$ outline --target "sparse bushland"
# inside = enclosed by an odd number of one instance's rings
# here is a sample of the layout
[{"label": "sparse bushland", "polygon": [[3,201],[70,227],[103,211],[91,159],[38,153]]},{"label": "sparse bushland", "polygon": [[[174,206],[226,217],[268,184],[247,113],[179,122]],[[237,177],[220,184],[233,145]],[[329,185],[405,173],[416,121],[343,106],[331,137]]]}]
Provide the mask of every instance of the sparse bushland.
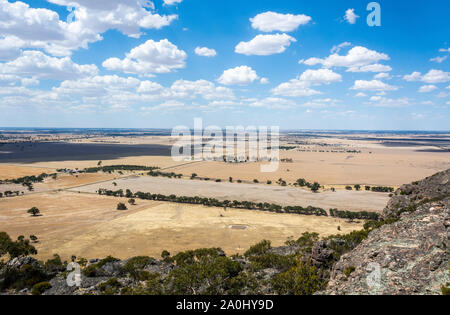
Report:
[{"label": "sparse bushland", "polygon": [[[82,272],[85,277],[102,279],[109,275],[109,280],[102,280],[93,290],[98,294],[113,295],[117,294],[130,295],[152,295],[167,294],[206,295],[229,294],[233,295],[248,294],[288,294],[309,295],[323,288],[326,283],[324,273],[310,262],[311,249],[319,238],[317,234],[306,233],[289,246],[294,250],[289,254],[276,253],[277,248],[272,248],[270,241],[263,241],[253,246],[242,256],[227,257],[220,248],[201,249],[182,252],[172,257],[167,251],[163,252],[161,261],[145,256],[135,257],[123,262],[111,256],[85,267]],[[0,290],[21,290],[28,287],[32,294],[40,295],[52,289],[53,279],[59,274],[65,275],[66,262],[62,262],[60,256],[56,255],[43,264],[28,257],[30,264],[16,269],[8,269],[0,268]],[[6,233],[0,233],[2,248],[12,248],[8,245],[12,242]],[[267,281],[261,277],[270,270],[274,272]]]},{"label": "sparse bushland", "polygon": [[17,258],[38,254],[36,249],[32,244],[31,246],[30,240],[24,238],[24,236],[19,236],[17,241],[12,241],[8,234],[4,232],[0,232],[0,257],[7,254],[12,258]]},{"label": "sparse bushland", "polygon": [[[65,291],[65,264],[58,255],[44,263],[28,257],[37,253],[34,247],[22,236],[14,241],[5,233],[0,233],[0,256],[9,256],[10,261],[0,264],[0,292],[13,293],[32,293],[32,287],[38,294],[154,294],[188,294],[197,295],[216,294],[237,295],[260,294],[292,294],[307,295],[327,292],[332,285],[351,286],[351,293],[359,282],[362,291],[366,286],[367,273],[361,271],[362,262],[367,263],[377,259],[384,259],[385,255],[379,255],[381,249],[392,254],[393,261],[412,260],[422,265],[419,271],[430,273],[430,261],[417,262],[417,254],[424,255],[432,251],[440,256],[433,262],[439,262],[439,269],[433,274],[440,277],[448,268],[445,258],[445,248],[440,240],[447,236],[446,215],[449,205],[448,182],[439,177],[433,180],[441,186],[432,186],[426,195],[423,190],[404,195],[398,194],[392,198],[381,221],[366,221],[363,230],[321,238],[316,233],[304,233],[296,240],[287,241],[286,246],[274,247],[266,240],[252,246],[242,255],[227,257],[221,249],[214,248],[185,251],[172,256],[166,251],[162,253],[163,261],[145,257],[137,257],[122,261],[111,256],[83,267],[83,273],[93,284],[86,288]],[[390,246],[399,240],[410,239],[419,232],[421,237],[418,241],[428,245],[412,249]],[[414,271],[406,270],[401,266],[390,265],[389,268],[401,268],[398,275],[407,282],[414,278],[427,288],[431,278],[412,277]],[[449,288],[443,277],[442,282],[434,286],[441,294],[449,294]],[[422,219],[440,217],[439,225]],[[144,197],[158,198],[158,195],[144,194]],[[436,242],[428,252],[426,246]],[[335,274],[344,276],[339,279],[333,278]],[[223,202],[229,206],[235,202]],[[421,182],[413,187],[424,186]],[[409,256],[404,256],[409,251]]]},{"label": "sparse bushland", "polygon": [[283,273],[275,275],[271,280],[271,284],[277,294],[284,295],[311,295],[318,291],[324,289],[326,285],[326,281],[322,279],[317,268],[312,265],[309,261],[299,261],[298,264],[287,271]]},{"label": "sparse bushland", "polygon": [[99,275],[99,270],[104,266],[109,263],[111,263],[119,261],[120,260],[111,256],[108,256],[108,257],[98,262],[99,263],[92,264],[87,267],[83,270],[83,274],[88,277],[94,277]]}]

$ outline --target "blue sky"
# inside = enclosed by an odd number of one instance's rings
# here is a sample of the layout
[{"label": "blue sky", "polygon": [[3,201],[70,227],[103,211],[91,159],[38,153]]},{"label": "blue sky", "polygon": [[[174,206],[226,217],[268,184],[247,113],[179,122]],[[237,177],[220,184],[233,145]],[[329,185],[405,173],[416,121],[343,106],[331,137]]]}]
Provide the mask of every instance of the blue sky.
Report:
[{"label": "blue sky", "polygon": [[423,1],[378,1],[381,8],[381,26],[369,27],[366,20],[369,13],[366,8],[370,1],[360,0],[277,1],[159,0],[154,1],[134,0],[52,0],[14,1],[0,0],[0,24],[0,127],[103,127],[170,128],[180,125],[192,126],[195,117],[203,117],[205,125],[275,125],[285,129],[449,130],[450,80],[450,27],[448,22],[449,2],[445,0]]}]

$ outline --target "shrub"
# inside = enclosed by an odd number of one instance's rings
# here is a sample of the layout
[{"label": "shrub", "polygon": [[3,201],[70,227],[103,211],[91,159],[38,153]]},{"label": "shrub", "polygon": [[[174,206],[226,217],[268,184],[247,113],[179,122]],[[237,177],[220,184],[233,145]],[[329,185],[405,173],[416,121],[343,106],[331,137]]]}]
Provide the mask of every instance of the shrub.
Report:
[{"label": "shrub", "polygon": [[6,232],[0,232],[0,257],[8,253],[8,250],[12,242],[11,238],[9,236]]},{"label": "shrub", "polygon": [[128,209],[124,203],[119,203],[117,206],[117,210],[124,211],[124,210],[128,210]]},{"label": "shrub", "polygon": [[163,259],[166,259],[170,257],[171,256],[170,252],[166,251],[168,250],[163,250],[161,256]]},{"label": "shrub", "polygon": [[109,263],[111,263],[119,261],[120,260],[111,256],[109,256],[95,264],[93,264],[87,267],[83,270],[83,274],[87,277],[93,277],[97,276],[98,269]]},{"label": "shrub", "polygon": [[48,282],[41,282],[39,283],[38,283],[33,286],[32,295],[41,295],[46,291],[52,288],[52,285]]},{"label": "shrub", "polygon": [[230,286],[231,280],[241,274],[242,268],[240,264],[226,257],[217,255],[217,250],[212,250],[216,252],[216,255],[210,255],[197,257],[197,259],[188,263],[182,265],[171,271],[165,282],[171,293],[178,295],[221,295],[225,294]]},{"label": "shrub", "polygon": [[250,247],[244,254],[245,258],[246,257],[261,255],[265,254],[270,248],[271,250],[271,242],[266,240],[264,240],[259,243]]},{"label": "shrub", "polygon": [[53,258],[48,260],[45,262],[44,267],[46,270],[53,272],[57,271],[61,271],[65,269],[64,266],[64,264],[58,254],[54,254]]},{"label": "shrub", "polygon": [[131,277],[136,280],[140,280],[140,279],[144,278],[142,269],[143,269],[150,265],[153,261],[150,257],[144,256],[139,256],[129,259],[127,262],[122,268],[121,272],[126,274],[130,274]]},{"label": "shrub", "polygon": [[443,295],[450,295],[450,283],[446,283],[446,285],[441,287],[441,291]]},{"label": "shrub", "polygon": [[308,262],[299,262],[297,266],[283,273],[274,276],[271,281],[272,286],[277,294],[284,295],[311,295],[320,290],[324,289],[326,282],[321,279],[317,269]]},{"label": "shrub", "polygon": [[347,267],[344,271],[344,274],[348,277],[357,269],[353,266],[351,266]]},{"label": "shrub", "polygon": [[2,275],[2,281],[0,281],[0,291],[9,289],[13,289],[18,291],[27,288],[32,288],[36,284],[41,282],[48,281],[51,277],[43,272],[41,266],[33,265],[23,265],[19,269],[15,268],[7,269]]},{"label": "shrub", "polygon": [[113,295],[117,294],[119,290],[122,285],[121,284],[117,279],[118,278],[112,278],[107,281],[103,283],[101,283],[98,287],[101,292],[106,295]]},{"label": "shrub", "polygon": [[8,240],[9,236],[5,233],[7,237],[6,238],[4,234],[0,239],[3,238],[3,240],[0,240],[0,254],[4,249],[1,248],[5,246],[6,246],[6,252],[4,252],[10,254],[10,258],[15,258],[27,256],[32,255],[36,255],[37,251],[35,247],[34,246],[30,244],[30,240],[26,239],[22,236],[19,236],[17,241],[13,242],[9,239],[9,242]]},{"label": "shrub", "polygon": [[302,250],[302,252],[309,253],[311,253],[315,242],[319,241],[319,235],[318,233],[314,233],[304,232],[300,238],[298,240],[294,241],[289,241],[285,243],[289,246],[299,246]]}]

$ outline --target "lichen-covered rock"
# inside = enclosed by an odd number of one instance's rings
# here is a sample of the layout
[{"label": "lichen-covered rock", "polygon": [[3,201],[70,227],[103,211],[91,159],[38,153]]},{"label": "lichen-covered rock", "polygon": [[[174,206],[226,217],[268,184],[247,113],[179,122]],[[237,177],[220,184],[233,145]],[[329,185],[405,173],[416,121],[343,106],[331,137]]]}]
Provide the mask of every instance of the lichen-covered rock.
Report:
[{"label": "lichen-covered rock", "polygon": [[391,217],[397,217],[405,212],[411,212],[415,210],[418,205],[433,201],[440,200],[450,197],[450,169],[445,171],[438,173],[423,180],[406,185],[404,185],[397,190],[394,195],[389,201],[387,206],[383,212],[383,218],[385,219]]},{"label": "lichen-covered rock", "polygon": [[450,207],[450,197],[442,201],[428,203],[419,206],[415,212],[402,214],[401,218],[398,222],[384,226],[372,232],[366,240],[351,252],[341,257],[340,261],[334,265],[328,287],[322,294],[348,295],[353,294],[387,294],[391,295],[412,294],[441,294],[441,286],[449,281],[449,260],[448,251]]},{"label": "lichen-covered rock", "polygon": [[312,264],[317,267],[323,267],[327,265],[333,257],[333,255],[334,251],[332,249],[328,248],[327,243],[324,241],[320,241],[315,243],[312,249],[311,260]]}]

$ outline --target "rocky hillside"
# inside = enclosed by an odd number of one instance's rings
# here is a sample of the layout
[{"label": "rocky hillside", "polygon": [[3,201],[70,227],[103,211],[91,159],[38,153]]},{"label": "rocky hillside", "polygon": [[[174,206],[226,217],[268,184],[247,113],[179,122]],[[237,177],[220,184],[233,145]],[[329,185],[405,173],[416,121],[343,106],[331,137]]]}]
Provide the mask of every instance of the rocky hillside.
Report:
[{"label": "rocky hillside", "polygon": [[298,295],[325,294],[442,294],[449,281],[449,251],[448,246],[450,219],[450,169],[415,183],[402,186],[391,199],[383,213],[383,220],[366,222],[363,230],[343,235],[339,234],[322,239],[317,234],[305,233],[298,239],[286,242],[285,246],[272,248],[269,241],[264,241],[253,246],[242,256],[227,257],[221,249],[201,249],[179,253],[174,256],[164,250],[160,260],[148,257],[135,257],[123,261],[110,257],[88,261],[80,258],[72,257],[81,267],[81,286],[68,286],[67,282],[70,272],[58,256],[46,262],[40,262],[29,256],[37,253],[31,242],[23,237],[14,242],[6,233],[0,233],[0,254],[12,258],[6,263],[0,262],[0,294],[94,294],[123,294],[242,295],[294,294]]},{"label": "rocky hillside", "polygon": [[423,180],[415,182],[411,184],[404,185],[396,191],[394,196],[389,201],[387,206],[383,212],[383,217],[384,219],[396,217],[397,218],[404,212],[414,212],[418,206],[433,201],[439,201],[450,196],[450,169],[436,174]]},{"label": "rocky hillside", "polygon": [[394,221],[370,233],[367,239],[350,252],[342,256],[340,260],[333,266],[330,279],[326,290],[321,294],[442,294],[441,287],[450,281],[449,274],[449,269],[450,205],[450,169],[418,182],[402,186],[395,194],[389,202],[383,214],[385,219]]}]

